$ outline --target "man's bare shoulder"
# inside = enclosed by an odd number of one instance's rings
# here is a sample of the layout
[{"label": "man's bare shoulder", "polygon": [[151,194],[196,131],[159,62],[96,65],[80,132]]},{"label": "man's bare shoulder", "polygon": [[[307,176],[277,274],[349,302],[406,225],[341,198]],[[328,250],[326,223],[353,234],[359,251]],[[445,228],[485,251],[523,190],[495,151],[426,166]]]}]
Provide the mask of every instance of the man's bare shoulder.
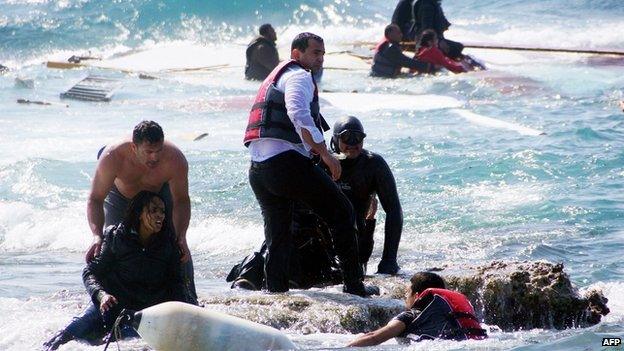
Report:
[{"label": "man's bare shoulder", "polygon": [[122,161],[127,158],[130,152],[132,142],[128,140],[124,140],[117,143],[106,146],[102,153],[100,157],[100,161],[117,162]]},{"label": "man's bare shoulder", "polygon": [[183,153],[176,145],[169,141],[165,141],[164,144],[165,152],[167,156],[166,158],[168,163],[172,166],[178,167],[181,166],[187,167],[187,162],[186,158]]}]

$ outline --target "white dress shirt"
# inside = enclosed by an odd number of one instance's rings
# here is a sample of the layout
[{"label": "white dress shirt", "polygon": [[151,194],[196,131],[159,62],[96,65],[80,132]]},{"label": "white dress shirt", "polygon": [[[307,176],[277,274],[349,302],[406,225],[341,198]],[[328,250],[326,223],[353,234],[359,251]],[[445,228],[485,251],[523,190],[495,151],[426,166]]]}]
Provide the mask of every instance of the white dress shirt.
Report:
[{"label": "white dress shirt", "polygon": [[310,109],[310,105],[314,97],[314,92],[315,88],[311,73],[298,66],[290,66],[282,75],[277,82],[276,86],[277,90],[284,93],[285,97],[285,103],[288,116],[295,128],[295,130],[303,142],[296,144],[284,140],[271,138],[264,138],[253,140],[249,145],[251,160],[257,162],[262,162],[272,157],[287,151],[294,150],[306,157],[311,157],[311,147],[304,142],[301,133],[302,128],[308,130],[312,138],[315,143],[320,143],[324,141],[323,135],[314,123]]}]

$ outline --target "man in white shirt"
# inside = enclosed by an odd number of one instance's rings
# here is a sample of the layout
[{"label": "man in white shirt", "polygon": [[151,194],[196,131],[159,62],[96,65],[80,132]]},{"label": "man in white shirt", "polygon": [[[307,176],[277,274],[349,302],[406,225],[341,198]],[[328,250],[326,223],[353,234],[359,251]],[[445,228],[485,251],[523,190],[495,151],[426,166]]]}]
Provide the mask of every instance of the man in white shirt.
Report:
[{"label": "man in white shirt", "polygon": [[[267,290],[271,292],[284,292],[289,290],[289,261],[292,243],[291,230],[293,203],[298,201],[306,205],[321,217],[333,228],[333,241],[337,255],[340,259],[344,282],[343,291],[365,297],[375,292],[375,288],[363,285],[363,273],[358,256],[354,211],[349,201],[332,180],[337,180],[341,173],[340,163],[327,149],[322,132],[329,129],[319,111],[318,92],[312,73],[321,71],[325,52],[323,39],[311,33],[301,33],[294,38],[291,47],[291,60],[279,64],[262,83],[251,111],[243,143],[249,148],[252,162],[249,172],[250,184],[260,205],[264,219],[265,238],[268,249],[264,269]],[[312,154],[318,155],[331,172],[331,178],[311,160]]]}]

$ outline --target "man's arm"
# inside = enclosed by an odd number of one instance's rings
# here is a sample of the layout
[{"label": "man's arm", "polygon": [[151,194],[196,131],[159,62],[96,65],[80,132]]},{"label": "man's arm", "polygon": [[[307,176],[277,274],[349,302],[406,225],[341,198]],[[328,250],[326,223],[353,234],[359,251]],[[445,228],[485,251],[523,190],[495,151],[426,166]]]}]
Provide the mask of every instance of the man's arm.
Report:
[{"label": "man's arm", "polygon": [[430,70],[430,66],[429,64],[409,57],[404,54],[401,49],[400,45],[392,43],[388,48],[386,53],[388,58],[395,64],[399,66],[409,68],[417,71],[420,73],[428,73]]},{"label": "man's arm", "polygon": [[333,156],[328,151],[322,134],[315,125],[311,115],[310,106],[314,96],[314,85],[311,74],[306,71],[302,70],[296,72],[289,77],[284,86],[285,102],[289,118],[295,127],[296,132],[299,134],[306,148],[319,155],[323,161],[328,167],[334,180],[338,180],[340,176],[341,170],[340,162]]},{"label": "man's arm", "polygon": [[114,156],[109,150],[106,150],[97,165],[90,192],[87,204],[87,217],[89,225],[93,238],[92,244],[85,254],[85,259],[88,264],[94,257],[99,255],[102,239],[103,226],[105,221],[104,214],[104,201],[110,189],[113,185],[116,176],[117,166]]},{"label": "man's arm", "polygon": [[388,340],[401,334],[405,330],[406,326],[403,322],[393,319],[385,326],[372,332],[362,335],[347,345],[347,347],[374,346],[382,343]]},{"label": "man's arm", "polygon": [[304,141],[311,149],[314,153],[319,155],[324,163],[329,169],[333,180],[336,181],[340,178],[341,172],[341,168],[340,161],[331,154],[329,152],[324,141],[320,143],[315,143],[310,133],[307,129],[301,129],[301,135]]},{"label": "man's arm", "polygon": [[378,273],[395,274],[400,270],[397,261],[397,253],[402,232],[403,220],[402,210],[393,174],[385,161],[379,155],[377,169],[375,175],[375,189],[379,198],[382,207],[386,213],[384,247],[381,261],[378,267]]},{"label": "man's arm", "polygon": [[174,164],[176,165],[173,170],[174,176],[170,179],[169,184],[173,201],[172,220],[178,243],[182,253],[181,262],[187,262],[190,258],[190,252],[187,245],[186,236],[191,214],[191,206],[188,191],[188,163],[181,151],[176,148],[175,151],[176,152]]}]

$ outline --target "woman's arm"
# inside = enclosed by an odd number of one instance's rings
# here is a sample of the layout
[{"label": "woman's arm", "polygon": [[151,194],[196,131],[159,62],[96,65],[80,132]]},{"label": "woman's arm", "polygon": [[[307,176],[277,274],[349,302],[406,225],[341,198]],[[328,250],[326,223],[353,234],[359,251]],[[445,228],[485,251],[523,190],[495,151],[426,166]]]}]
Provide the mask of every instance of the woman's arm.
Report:
[{"label": "woman's arm", "polygon": [[382,343],[388,340],[401,334],[405,330],[406,326],[403,322],[393,319],[385,326],[372,332],[360,336],[356,339],[347,345],[347,347],[374,346]]},{"label": "woman's arm", "polygon": [[114,238],[114,227],[109,227],[104,234],[104,239],[102,243],[100,255],[90,262],[83,270],[83,282],[87,291],[95,305],[99,307],[103,297],[107,294],[102,284],[102,279],[114,264],[115,260],[114,254],[112,250],[112,245]]}]

